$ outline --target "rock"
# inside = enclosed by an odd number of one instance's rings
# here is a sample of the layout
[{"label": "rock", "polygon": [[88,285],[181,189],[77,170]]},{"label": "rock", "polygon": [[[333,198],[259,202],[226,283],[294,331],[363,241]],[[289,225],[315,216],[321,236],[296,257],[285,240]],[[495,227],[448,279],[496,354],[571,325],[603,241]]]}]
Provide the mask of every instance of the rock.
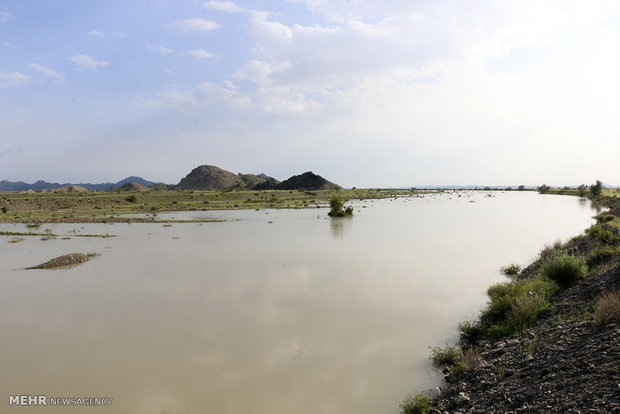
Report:
[{"label": "rock", "polygon": [[456,397],[455,402],[456,406],[459,407],[460,407],[470,402],[470,398],[463,392],[462,392]]},{"label": "rock", "polygon": [[431,390],[430,397],[434,400],[438,399],[441,395],[441,390],[439,387],[435,387],[435,388]]}]

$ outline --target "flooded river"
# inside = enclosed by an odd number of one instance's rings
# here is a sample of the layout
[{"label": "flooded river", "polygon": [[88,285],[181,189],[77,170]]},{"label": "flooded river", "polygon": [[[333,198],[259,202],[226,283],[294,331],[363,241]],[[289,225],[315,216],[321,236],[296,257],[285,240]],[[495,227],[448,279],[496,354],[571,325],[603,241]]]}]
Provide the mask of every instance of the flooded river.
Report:
[{"label": "flooded river", "polygon": [[[0,238],[0,413],[75,413],[354,414],[399,413],[398,405],[407,394],[436,385],[439,379],[431,370],[428,347],[455,341],[457,322],[474,316],[485,302],[486,287],[501,279],[498,268],[512,262],[526,266],[546,243],[575,236],[591,224],[595,211],[589,202],[566,196],[540,195],[530,192],[458,192],[388,200],[355,201],[355,216],[350,219],[328,219],[326,209],[163,213],[158,218],[221,218],[229,221],[212,223],[134,224],[60,224],[40,226],[67,237],[41,241],[41,237],[27,237],[26,241],[11,244],[9,235]],[[111,406],[85,407],[10,407],[9,395],[43,395],[49,397],[113,397]],[[84,265],[62,270],[21,270],[69,252],[100,253]],[[24,225],[1,224],[0,231],[27,231]],[[114,238],[76,238],[80,234],[116,234]]]}]

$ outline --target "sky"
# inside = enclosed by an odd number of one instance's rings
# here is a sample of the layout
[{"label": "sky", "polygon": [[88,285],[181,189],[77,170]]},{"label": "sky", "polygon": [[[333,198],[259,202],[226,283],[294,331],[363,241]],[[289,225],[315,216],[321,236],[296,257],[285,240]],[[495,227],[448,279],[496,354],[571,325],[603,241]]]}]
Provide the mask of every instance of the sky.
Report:
[{"label": "sky", "polygon": [[114,182],[134,174],[155,182],[176,183],[198,165],[211,164],[236,173],[265,173],[280,180],[310,170],[345,187],[398,187],[459,184],[502,185],[576,185],[597,180],[620,186],[620,1],[549,1],[269,0],[238,1],[149,0],[0,0],[0,181]]}]

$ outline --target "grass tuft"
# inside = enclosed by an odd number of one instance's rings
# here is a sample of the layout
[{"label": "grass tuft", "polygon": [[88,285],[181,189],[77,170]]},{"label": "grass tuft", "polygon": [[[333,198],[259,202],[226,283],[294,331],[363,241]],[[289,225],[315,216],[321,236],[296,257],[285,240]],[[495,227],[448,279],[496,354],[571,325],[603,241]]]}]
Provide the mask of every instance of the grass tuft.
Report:
[{"label": "grass tuft", "polygon": [[596,299],[594,306],[594,320],[596,324],[604,324],[615,321],[620,321],[620,294],[616,291],[609,291],[604,293]]}]

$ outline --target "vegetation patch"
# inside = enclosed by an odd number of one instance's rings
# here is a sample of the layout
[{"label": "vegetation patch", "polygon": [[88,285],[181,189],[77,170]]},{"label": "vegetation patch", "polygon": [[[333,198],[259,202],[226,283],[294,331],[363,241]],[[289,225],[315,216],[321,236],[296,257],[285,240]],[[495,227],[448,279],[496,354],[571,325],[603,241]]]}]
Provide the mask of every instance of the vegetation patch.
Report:
[{"label": "vegetation patch", "polygon": [[514,277],[518,275],[522,268],[518,265],[513,263],[506,266],[504,266],[500,268],[500,272],[504,275],[508,277]]},{"label": "vegetation patch", "polygon": [[431,412],[433,408],[432,399],[427,395],[423,393],[417,393],[419,394],[409,396],[399,405],[402,414],[426,414]]},{"label": "vegetation patch", "polygon": [[552,259],[544,264],[541,271],[542,275],[554,281],[563,288],[569,287],[576,283],[579,279],[587,277],[588,267],[584,258],[577,257],[564,254]]}]

